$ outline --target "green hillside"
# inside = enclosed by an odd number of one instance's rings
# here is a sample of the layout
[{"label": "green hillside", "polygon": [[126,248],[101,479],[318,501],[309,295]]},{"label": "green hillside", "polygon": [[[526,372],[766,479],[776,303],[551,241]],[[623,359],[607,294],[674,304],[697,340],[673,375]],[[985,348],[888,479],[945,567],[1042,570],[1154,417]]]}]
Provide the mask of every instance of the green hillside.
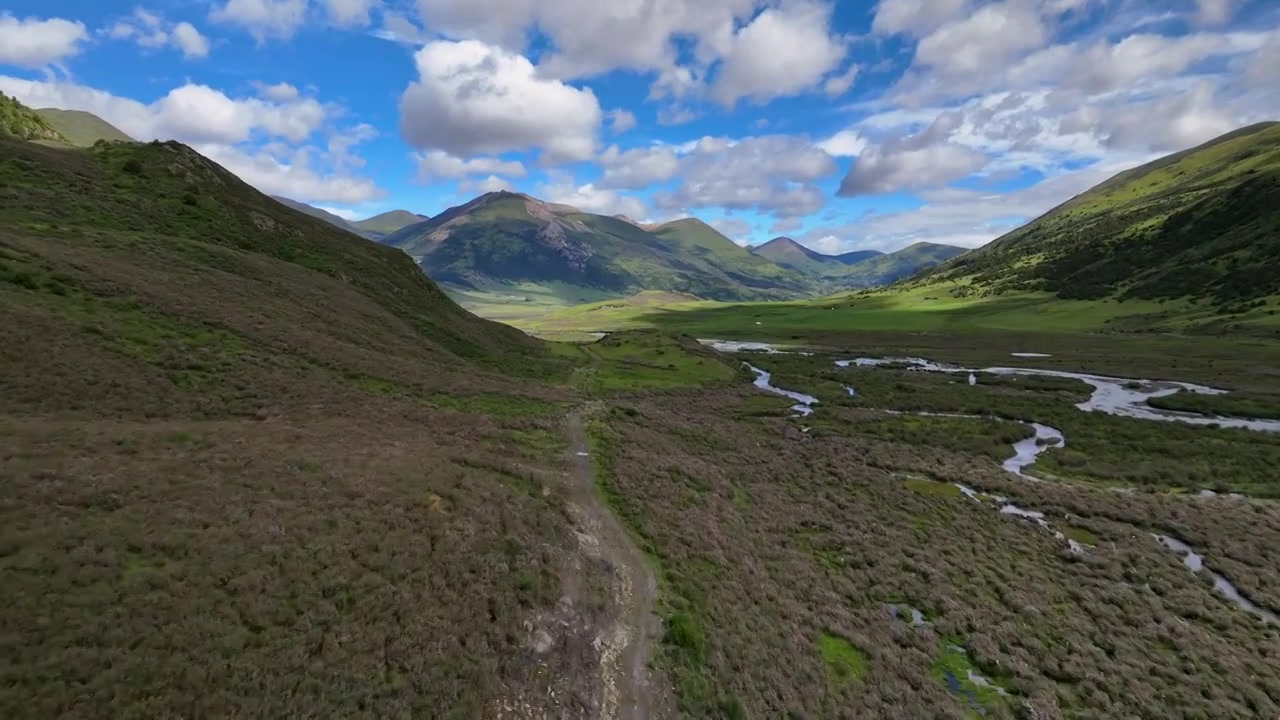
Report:
[{"label": "green hillside", "polygon": [[66,143],[67,139],[54,128],[46,119],[5,94],[0,92],[0,137],[16,138],[26,140]]},{"label": "green hillside", "polygon": [[350,223],[356,229],[377,235],[387,235],[397,231],[407,226],[421,222],[429,218],[404,210],[393,210],[359,221],[354,221]]},{"label": "green hillside", "polygon": [[882,254],[848,265],[845,270],[833,278],[844,288],[865,288],[885,285],[910,276],[924,269],[933,267],[947,260],[961,255],[966,252],[965,248],[935,243],[919,242],[892,253]]},{"label": "green hillside", "polygon": [[133,142],[134,139],[99,117],[88,112],[50,108],[44,108],[33,111],[46,120],[49,125],[58,132],[72,145],[84,147],[90,146],[99,140]]},{"label": "green hillside", "polygon": [[[479,319],[450,302],[407,256],[284,207],[183,144],[102,143],[83,150],[0,138],[0,496],[0,642],[6,661],[0,701],[6,717],[84,718],[205,715],[246,717],[481,716],[511,688],[540,688],[547,672],[557,678],[581,675],[577,648],[528,663],[525,628],[554,612],[575,542],[562,500],[543,489],[566,474],[561,463],[568,363],[542,343],[509,327]],[[582,593],[607,594],[588,576],[574,580]]]},{"label": "green hillside", "polygon": [[814,290],[814,283],[802,275],[756,257],[701,222],[683,221],[647,229],[617,218],[591,214],[513,193],[490,193],[384,238],[383,242],[409,253],[432,279],[469,291],[507,292],[515,285],[528,284],[557,288],[557,293],[568,301],[589,301],[604,295],[624,296],[645,290],[664,290],[714,299],[773,299],[794,296]]},{"label": "green hillside", "polygon": [[1264,123],[1241,129],[1204,144],[1125,172],[1055,208],[1039,218],[984,247],[944,265],[920,282],[954,284],[953,291],[982,293],[1047,292],[1065,299],[1097,299],[1111,297],[1129,300],[1195,299],[1240,309],[1280,290],[1280,123]]},{"label": "green hillside", "polygon": [[817,277],[824,277],[841,274],[848,265],[856,264],[880,255],[878,251],[856,251],[838,256],[825,255],[812,250],[787,237],[778,237],[751,249],[752,253],[781,266],[789,268]]}]

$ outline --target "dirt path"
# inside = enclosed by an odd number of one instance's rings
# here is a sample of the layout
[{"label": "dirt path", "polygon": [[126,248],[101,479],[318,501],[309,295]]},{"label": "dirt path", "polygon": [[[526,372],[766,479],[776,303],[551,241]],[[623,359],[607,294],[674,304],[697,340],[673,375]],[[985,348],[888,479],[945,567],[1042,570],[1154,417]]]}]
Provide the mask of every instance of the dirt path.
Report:
[{"label": "dirt path", "polygon": [[581,524],[602,557],[613,567],[616,574],[612,579],[611,606],[614,623],[597,636],[603,692],[598,717],[602,720],[648,720],[655,715],[655,699],[647,665],[652,637],[657,629],[654,613],[655,580],[641,553],[624,527],[596,491],[594,465],[589,454],[585,422],[593,407],[588,405],[571,413],[567,419],[573,503],[581,514]]}]

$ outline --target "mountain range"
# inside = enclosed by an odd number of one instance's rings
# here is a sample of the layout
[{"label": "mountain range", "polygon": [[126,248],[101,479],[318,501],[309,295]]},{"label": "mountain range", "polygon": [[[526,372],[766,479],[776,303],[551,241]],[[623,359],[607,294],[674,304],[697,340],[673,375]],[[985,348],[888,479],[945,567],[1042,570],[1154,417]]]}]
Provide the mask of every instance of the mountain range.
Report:
[{"label": "mountain range", "polygon": [[921,242],[891,253],[883,253],[872,250],[861,250],[835,255],[822,254],[808,248],[788,237],[778,237],[754,248],[752,252],[781,266],[797,270],[813,277],[826,279],[844,288],[862,288],[888,284],[963,253],[965,248],[933,243]]},{"label": "mountain range", "polygon": [[433,280],[467,290],[498,290],[513,284],[535,284],[553,287],[568,301],[596,300],[602,293],[619,297],[646,290],[663,290],[719,300],[780,299],[815,292],[821,285],[801,272],[784,268],[751,253],[699,220],[687,219],[656,225],[641,225],[622,218],[587,213],[570,206],[551,203],[513,192],[492,192],[448,210],[427,221],[405,227],[381,240],[408,253]]},{"label": "mountain range", "polygon": [[379,240],[387,235],[408,225],[427,220],[426,216],[403,210],[392,210],[360,221],[350,221],[330,212],[305,203],[280,196],[271,196],[271,198],[297,211],[327,222],[332,225],[370,240]]},{"label": "mountain range", "polygon": [[1280,123],[1270,122],[1244,127],[1203,144],[1122,173],[1056,207],[1040,217],[982,247],[940,265],[911,282],[918,284],[946,284],[952,293],[996,294],[1026,291],[1046,291],[1065,299],[1089,299],[1204,300],[1236,309],[1280,292]]}]

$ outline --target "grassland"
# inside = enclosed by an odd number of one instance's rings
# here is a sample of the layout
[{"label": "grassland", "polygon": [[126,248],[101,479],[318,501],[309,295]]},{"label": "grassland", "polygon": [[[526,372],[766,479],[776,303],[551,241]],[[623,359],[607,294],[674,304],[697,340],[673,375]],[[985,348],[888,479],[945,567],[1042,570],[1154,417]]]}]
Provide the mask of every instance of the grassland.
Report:
[{"label": "grassland", "polygon": [[[585,713],[600,702],[597,637],[606,626],[607,567],[583,562],[567,505],[564,409],[577,400],[568,386],[574,363],[508,327],[480,320],[451,304],[402,253],[351,236],[271,201],[183,146],[121,144],[78,150],[0,141],[0,485],[0,655],[0,714],[7,718],[201,716],[491,717],[501,705],[515,703],[528,713]],[[570,586],[582,610],[567,619],[555,615]],[[557,652],[540,651],[543,635],[553,638]]]},{"label": "grassland", "polygon": [[[668,629],[656,662],[671,677],[681,712],[690,717],[974,717],[1024,717],[1267,716],[1280,701],[1270,689],[1280,672],[1268,648],[1278,633],[1231,605],[1142,531],[1155,529],[1185,538],[1257,603],[1280,608],[1268,546],[1280,539],[1280,517],[1273,503],[1198,499],[1185,493],[1199,482],[1238,481],[1258,493],[1276,490],[1273,479],[1251,470],[1275,463],[1276,439],[1266,435],[1168,425],[1080,412],[1072,406],[1089,392],[1081,382],[1054,379],[983,376],[975,387],[940,375],[889,369],[837,369],[821,354],[812,357],[756,355],[750,361],[773,372],[773,383],[818,396],[815,415],[792,419],[785,399],[714,384],[677,393],[612,395],[614,410],[592,428],[603,490],[659,568],[660,598]],[[1034,485],[1001,472],[999,463],[1028,431],[1017,421],[1038,417],[1066,430],[1068,447],[1050,450],[1033,470],[1053,481]],[[1051,524],[1092,547],[1079,556],[1043,529],[962,496],[954,481],[992,492],[1048,513]],[[1097,463],[1140,468],[1122,480],[1198,464],[1214,470],[1197,479],[1175,473],[1147,486],[1153,492],[1122,494],[1110,489],[1119,476],[1092,477],[1067,452]],[[884,409],[965,412],[1009,419],[977,420],[886,415]],[[928,621],[917,626],[890,620],[891,604],[922,608]],[[1107,361],[1117,367],[1131,359],[1118,354]]]}]

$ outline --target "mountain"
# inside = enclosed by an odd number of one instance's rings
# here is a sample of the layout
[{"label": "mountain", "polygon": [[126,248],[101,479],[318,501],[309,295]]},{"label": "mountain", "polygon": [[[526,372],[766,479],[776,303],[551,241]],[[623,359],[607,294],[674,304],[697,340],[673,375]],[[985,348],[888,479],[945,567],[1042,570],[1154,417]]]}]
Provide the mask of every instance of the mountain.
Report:
[{"label": "mountain", "polygon": [[61,143],[66,143],[67,139],[52,126],[46,119],[7,95],[0,93],[0,138],[15,138],[21,140],[28,140]]},{"label": "mountain", "polygon": [[779,237],[754,248],[754,253],[784,267],[794,269],[846,289],[871,287],[890,283],[962,253],[964,249],[951,246],[922,242],[892,253],[887,254],[872,250],[854,251],[834,256],[816,252],[787,237]]},{"label": "mountain", "polygon": [[865,288],[889,284],[968,252],[966,248],[934,243],[919,242],[892,253],[881,254],[850,264],[837,279],[845,288]]},{"label": "mountain", "polygon": [[914,283],[951,283],[953,292],[995,294],[1013,291],[1047,291],[1062,298],[1093,299],[1110,297],[1158,300],[1178,298],[1207,299],[1220,305],[1240,305],[1280,292],[1280,171],[1280,123],[1262,123],[1237,130],[1209,142],[1121,173],[981,248],[942,265]]},{"label": "mountain", "polygon": [[362,237],[366,237],[366,234],[357,228],[351,223],[337,215],[305,203],[280,196],[268,196],[296,211],[300,212]]},{"label": "mountain", "polygon": [[132,138],[114,126],[97,116],[88,112],[47,108],[33,110],[38,115],[43,118],[72,145],[85,147],[90,146],[99,140],[130,142],[135,142]]},{"label": "mountain", "polygon": [[407,226],[429,219],[428,217],[404,210],[393,210],[362,220],[348,223],[357,229],[374,235],[383,236],[393,233]]},{"label": "mountain", "polygon": [[622,297],[646,290],[681,292],[709,299],[731,300],[788,298],[814,291],[814,280],[749,253],[702,222],[689,220],[643,227],[619,218],[586,213],[572,207],[544,202],[522,194],[494,191],[387,236],[381,241],[408,252],[434,280],[468,290],[496,290],[522,283],[553,287],[567,300],[595,299],[603,293]]}]

